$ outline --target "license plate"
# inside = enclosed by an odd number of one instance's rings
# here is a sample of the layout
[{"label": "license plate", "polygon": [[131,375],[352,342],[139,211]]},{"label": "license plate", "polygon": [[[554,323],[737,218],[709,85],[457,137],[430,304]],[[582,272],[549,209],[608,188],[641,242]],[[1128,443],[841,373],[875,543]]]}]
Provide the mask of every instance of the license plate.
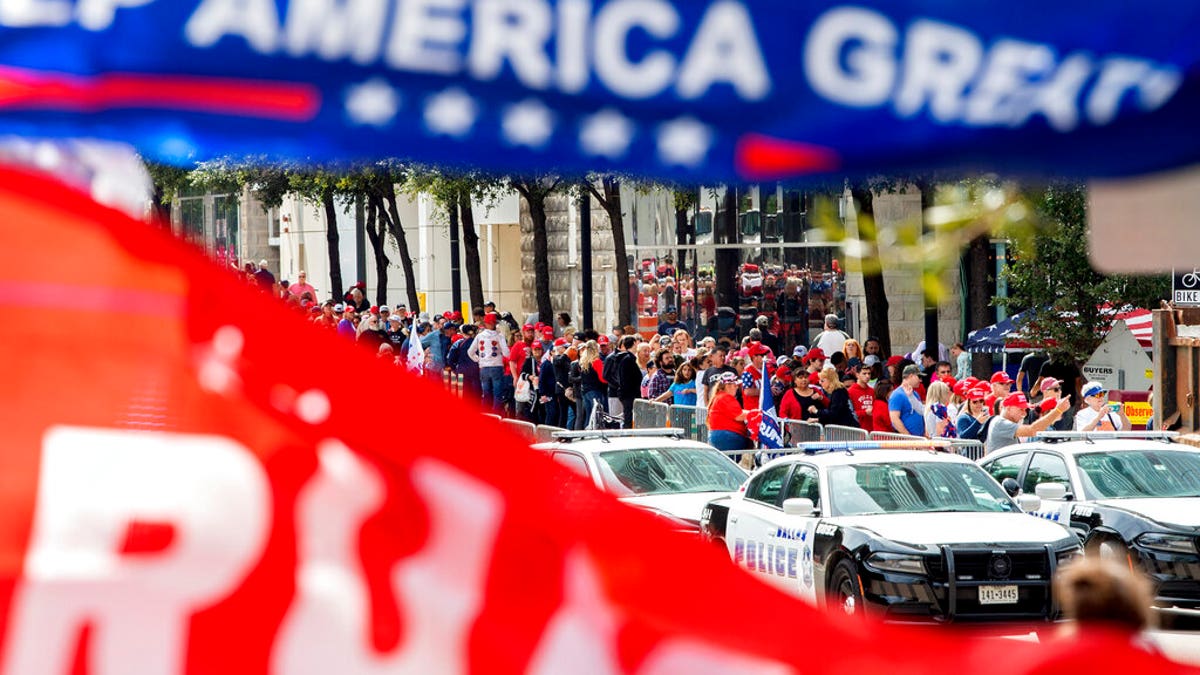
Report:
[{"label": "license plate", "polygon": [[983,586],[979,587],[979,603],[982,605],[995,604],[1013,604],[1018,602],[1018,586],[1014,585],[1003,585],[999,586]]}]

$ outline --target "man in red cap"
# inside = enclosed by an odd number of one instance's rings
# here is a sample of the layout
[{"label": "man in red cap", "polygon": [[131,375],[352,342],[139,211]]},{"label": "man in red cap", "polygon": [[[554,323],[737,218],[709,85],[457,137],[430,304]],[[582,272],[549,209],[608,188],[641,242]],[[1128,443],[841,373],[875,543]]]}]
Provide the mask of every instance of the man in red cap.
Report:
[{"label": "man in red cap", "polygon": [[1054,407],[1030,424],[1024,424],[1023,419],[1030,406],[1027,397],[1019,391],[1008,395],[1003,399],[1001,413],[989,426],[985,443],[985,455],[999,449],[1018,442],[1019,438],[1031,437],[1042,431],[1046,430],[1063,415],[1070,406],[1069,397],[1061,398]]},{"label": "man in red cap", "polygon": [[526,358],[529,356],[534,338],[535,325],[531,324],[526,324],[522,327],[520,340],[514,340],[514,344],[510,347],[509,366],[511,375],[514,388],[515,388]]},{"label": "man in red cap", "polygon": [[990,383],[992,388],[992,392],[998,400],[1002,400],[1011,393],[1013,381],[1004,370],[995,373],[990,379]]},{"label": "man in red cap", "polygon": [[757,410],[759,406],[759,398],[760,398],[765,356],[771,351],[759,342],[751,342],[748,347],[749,364],[743,369],[742,376],[743,408],[749,410]]}]

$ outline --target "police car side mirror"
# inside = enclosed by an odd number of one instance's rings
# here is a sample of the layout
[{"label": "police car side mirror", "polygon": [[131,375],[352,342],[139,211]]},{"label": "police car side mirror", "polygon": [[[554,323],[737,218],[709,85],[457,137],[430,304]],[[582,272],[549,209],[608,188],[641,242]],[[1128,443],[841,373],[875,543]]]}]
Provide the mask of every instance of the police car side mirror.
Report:
[{"label": "police car side mirror", "polygon": [[786,515],[790,515],[809,516],[813,515],[816,509],[813,500],[806,498],[788,498],[783,503],[783,510]]},{"label": "police car side mirror", "polygon": [[1006,478],[1001,483],[1002,487],[1009,496],[1015,498],[1020,492],[1020,485],[1014,478]]},{"label": "police car side mirror", "polygon": [[1019,508],[1024,512],[1034,512],[1040,509],[1042,500],[1038,495],[1021,494],[1016,496],[1016,502]]},{"label": "police car side mirror", "polygon": [[1066,486],[1061,483],[1052,482],[1038,483],[1035,489],[1035,494],[1043,500],[1062,500],[1066,497],[1067,491]]}]

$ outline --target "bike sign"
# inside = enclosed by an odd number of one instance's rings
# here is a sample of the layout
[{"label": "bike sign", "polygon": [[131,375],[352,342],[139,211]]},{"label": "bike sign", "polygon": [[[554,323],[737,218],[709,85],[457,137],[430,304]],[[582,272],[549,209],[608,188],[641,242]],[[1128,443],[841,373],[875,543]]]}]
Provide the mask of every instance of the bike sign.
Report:
[{"label": "bike sign", "polygon": [[1175,271],[1173,275],[1173,301],[1176,306],[1193,306],[1200,307],[1200,268],[1195,268],[1190,271],[1181,272]]}]

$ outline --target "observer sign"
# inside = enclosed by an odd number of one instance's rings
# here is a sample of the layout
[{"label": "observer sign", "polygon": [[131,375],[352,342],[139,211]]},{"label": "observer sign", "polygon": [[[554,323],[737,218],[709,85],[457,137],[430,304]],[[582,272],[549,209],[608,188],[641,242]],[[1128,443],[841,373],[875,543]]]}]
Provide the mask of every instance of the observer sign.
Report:
[{"label": "observer sign", "polygon": [[1187,272],[1173,274],[1173,301],[1176,306],[1200,306],[1200,270],[1194,269]]}]

